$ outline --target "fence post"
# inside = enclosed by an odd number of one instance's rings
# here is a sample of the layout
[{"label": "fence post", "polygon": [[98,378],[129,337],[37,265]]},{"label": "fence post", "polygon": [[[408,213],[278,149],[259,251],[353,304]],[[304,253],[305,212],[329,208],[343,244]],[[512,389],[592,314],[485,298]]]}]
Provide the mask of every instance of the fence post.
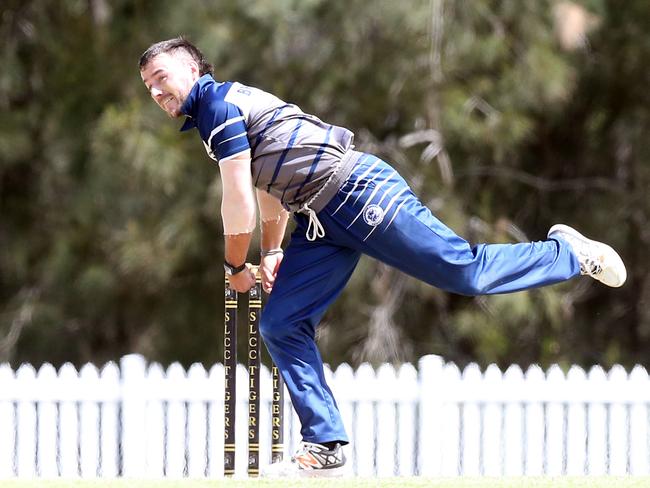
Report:
[{"label": "fence post", "polygon": [[117,476],[119,472],[119,416],[119,407],[121,396],[120,371],[116,363],[111,361],[102,367],[100,376],[103,391],[107,393],[109,398],[103,405],[101,411],[101,432],[100,437],[101,465],[100,476],[104,478],[113,478]]},{"label": "fence post", "polygon": [[448,363],[443,366],[441,383],[439,390],[445,392],[445,397],[440,406],[440,421],[439,434],[433,433],[435,437],[440,439],[440,475],[447,477],[462,475],[461,467],[460,447],[462,426],[461,419],[461,412],[464,401],[463,396],[463,384],[460,370],[456,364]]},{"label": "fence post", "polygon": [[35,403],[30,397],[36,390],[36,374],[34,368],[29,364],[22,364],[19,368],[16,374],[17,383],[19,387],[20,395],[19,399],[17,403],[16,428],[17,435],[16,442],[16,469],[18,477],[33,477],[36,473],[35,457],[36,451],[36,429],[37,423]]},{"label": "fence post", "polygon": [[398,380],[395,369],[392,365],[385,363],[379,367],[376,373],[376,378],[377,392],[385,392],[383,395],[379,394],[376,402],[377,428],[375,434],[376,438],[377,458],[375,459],[376,467],[376,474],[381,477],[388,477],[396,475],[396,448],[398,427],[397,426],[397,402],[398,398],[395,395],[398,388]]},{"label": "fence post", "polygon": [[146,471],[146,423],[145,418],[146,402],[145,377],[146,366],[145,359],[140,355],[132,354],[123,357],[120,361],[123,391],[122,400],[122,476],[132,478],[140,478],[144,476]]},{"label": "fence post", "polygon": [[224,424],[224,383],[225,377],[222,364],[217,363],[210,368],[208,378],[208,388],[215,396],[208,402],[208,471],[207,475],[211,478],[223,477],[223,470]]},{"label": "fence post", "polygon": [[419,418],[419,437],[418,474],[424,476],[439,476],[441,472],[442,408],[445,390],[445,386],[442,381],[443,371],[443,361],[441,357],[434,355],[426,355],[419,360],[420,385],[419,397],[420,401]]},{"label": "fence post", "polygon": [[70,363],[64,363],[59,370],[60,391],[62,396],[59,405],[59,465],[60,476],[67,478],[75,478],[79,476],[79,446],[78,442],[79,432],[78,411],[77,407],[76,394],[79,390],[79,379],[77,369]]},{"label": "fence post", "polygon": [[79,373],[79,383],[81,387],[80,391],[82,396],[79,406],[79,417],[80,421],[79,425],[80,475],[85,478],[93,478],[98,476],[100,448],[99,443],[100,411],[97,399],[101,388],[99,381],[99,373],[96,367],[89,363],[83,366]]},{"label": "fence post", "polygon": [[566,424],[566,452],[565,456],[566,468],[565,474],[572,476],[581,476],[585,474],[586,462],[587,430],[586,425],[587,419],[586,410],[586,404],[582,399],[588,390],[587,379],[586,372],[578,366],[572,366],[567,375],[567,396],[572,397],[569,401],[567,416],[565,420]]},{"label": "fence post", "polygon": [[207,426],[206,422],[207,416],[206,400],[204,398],[204,393],[209,391],[207,385],[207,373],[201,364],[195,363],[189,368],[187,376],[187,388],[188,392],[187,399],[188,403],[187,410],[187,473],[188,477],[196,479],[197,478],[205,477],[206,470],[207,434]]},{"label": "fence post", "polygon": [[147,380],[153,392],[157,392],[155,399],[150,399],[146,408],[146,437],[147,441],[146,450],[146,478],[159,478],[164,476],[165,472],[165,465],[164,465],[166,449],[165,442],[165,434],[166,430],[165,421],[165,403],[160,397],[164,392],[169,390],[165,383],[166,379],[164,371],[162,367],[159,363],[152,363],[147,369]]},{"label": "fence post", "polygon": [[525,403],[525,408],[526,418],[524,427],[526,432],[525,443],[525,469],[524,474],[528,476],[540,476],[544,474],[545,450],[545,408],[541,396],[544,391],[549,389],[546,386],[546,377],[544,372],[539,365],[531,365],[526,372],[525,377],[525,382],[527,389],[530,393]]},{"label": "fence post", "polygon": [[[504,425],[503,429],[504,453],[504,475],[509,476],[521,476],[524,472],[524,448],[523,444],[524,406],[522,402],[509,399],[504,406]],[[518,365],[514,365],[507,368],[503,376],[504,382],[509,390],[514,391],[521,391],[525,385],[523,372]]]},{"label": "fence post", "polygon": [[629,384],[632,394],[637,397],[632,400],[630,408],[630,475],[648,475],[649,470],[648,457],[648,413],[647,404],[642,400],[641,395],[648,390],[649,384],[648,374],[645,368],[639,365],[635,366],[630,374]]},{"label": "fence post", "polygon": [[[345,447],[345,453],[348,458],[348,462],[356,472],[357,459],[356,452],[356,431],[354,423],[354,404],[356,400],[356,392],[354,373],[352,367],[346,363],[339,365],[334,373],[332,382],[330,384],[337,401],[345,429],[349,433],[351,445]],[[285,424],[288,424],[287,419],[289,417],[285,409]],[[289,437],[285,435],[285,446]]]},{"label": "fence post", "polygon": [[9,392],[15,393],[17,386],[13,371],[8,363],[0,363],[0,385],[4,386],[0,393],[0,431],[3,435],[0,435],[0,479],[12,477],[15,475],[14,462],[15,436],[15,415],[13,402],[14,398]]},{"label": "fence post", "polygon": [[546,466],[545,475],[558,476],[565,474],[563,465],[566,457],[564,438],[565,433],[564,428],[565,419],[563,398],[566,391],[566,379],[564,374],[558,365],[552,365],[547,372],[547,382],[549,389],[553,396],[552,400],[548,402],[546,410]]},{"label": "fence post", "polygon": [[[608,462],[607,458],[608,454],[607,450],[608,442],[607,407],[603,401],[599,400],[590,402],[587,413],[588,417],[588,422],[587,473],[592,476],[606,475]],[[608,387],[607,382],[606,374],[601,366],[593,366],[588,373],[588,379],[591,391],[606,391]]]},{"label": "fence post", "polygon": [[417,423],[417,413],[419,397],[419,386],[418,373],[414,365],[407,363],[403,363],[398,371],[398,378],[396,390],[397,398],[397,406],[398,410],[397,414],[399,419],[398,424],[397,441],[398,445],[397,466],[399,476],[412,476],[416,475],[417,463],[415,448],[419,427]]},{"label": "fence post", "polygon": [[[60,395],[61,389],[55,368],[50,363],[44,363],[38,371],[36,380],[40,398],[38,409],[38,444],[37,460],[38,476],[46,478],[53,478],[59,475],[57,463],[57,437],[58,427],[56,398],[57,394]],[[0,432],[4,432],[1,428]]]},{"label": "fence post", "polygon": [[174,362],[167,369],[166,375],[169,389],[170,397],[167,408],[166,431],[167,431],[166,442],[166,454],[165,473],[167,477],[178,479],[183,477],[185,473],[186,435],[186,424],[187,420],[184,397],[187,391],[186,387],[187,383],[185,371],[180,363]]},{"label": "fence post", "polygon": [[624,368],[620,365],[613,366],[608,375],[608,388],[612,395],[613,400],[610,406],[609,417],[609,475],[622,476],[627,474],[628,452],[628,428],[625,428],[629,423],[627,408],[622,399],[628,380],[628,375]]},{"label": "fence post", "polygon": [[[466,400],[462,413],[462,426],[463,424],[461,443],[461,455],[462,475],[467,476],[478,476],[480,473],[480,452],[481,430],[481,411],[478,398]],[[479,367],[476,363],[471,363],[463,370],[462,379],[464,388],[469,392],[480,392],[483,380],[482,374]]]},{"label": "fence post", "polygon": [[354,436],[355,436],[357,460],[357,475],[368,477],[375,475],[374,470],[374,442],[376,434],[374,422],[373,401],[377,386],[375,372],[372,367],[367,363],[363,363],[357,370],[355,377],[358,399],[355,431]]},{"label": "fence post", "polygon": [[481,442],[481,449],[483,454],[482,461],[482,470],[481,474],[488,476],[495,477],[501,476],[504,470],[503,463],[503,449],[504,445],[502,428],[503,422],[503,407],[498,395],[506,388],[503,384],[502,372],[496,364],[490,364],[485,371],[483,382],[484,387],[487,391],[495,394],[494,397],[486,401],[483,416],[483,430]]}]

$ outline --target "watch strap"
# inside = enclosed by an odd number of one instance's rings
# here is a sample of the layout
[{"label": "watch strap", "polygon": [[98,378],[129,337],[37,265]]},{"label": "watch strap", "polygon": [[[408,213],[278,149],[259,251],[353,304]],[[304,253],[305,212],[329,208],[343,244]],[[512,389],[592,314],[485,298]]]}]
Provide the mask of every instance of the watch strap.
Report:
[{"label": "watch strap", "polygon": [[226,261],[224,259],[224,268],[228,274],[233,275],[237,274],[246,269],[246,263],[244,263],[238,266],[234,266],[230,264]]}]

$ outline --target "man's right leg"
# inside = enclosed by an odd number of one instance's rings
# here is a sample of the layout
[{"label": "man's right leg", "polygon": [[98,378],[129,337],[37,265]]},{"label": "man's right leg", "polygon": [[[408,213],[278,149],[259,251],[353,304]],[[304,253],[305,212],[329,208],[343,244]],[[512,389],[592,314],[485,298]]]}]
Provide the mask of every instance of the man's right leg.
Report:
[{"label": "man's right leg", "polygon": [[438,288],[465,295],[478,295],[515,292],[562,282],[580,274],[584,263],[588,265],[585,273],[611,286],[620,286],[625,280],[625,268],[618,254],[608,246],[588,239],[566,226],[553,227],[548,240],[528,243],[506,244],[480,244],[472,246],[435,217],[417,198],[400,175],[388,164],[374,156],[368,156],[362,159],[346,183],[318,216],[328,237],[378,259]]},{"label": "man's right leg", "polygon": [[341,292],[353,271],[360,257],[359,252],[333,243],[326,238],[311,242],[305,238],[304,218],[293,233],[271,293],[261,316],[260,331],[273,360],[281,372],[302,426],[301,433],[304,441],[320,444],[338,441],[345,445],[348,440],[336,402],[325,380],[322,360],[315,341],[315,330],[327,308]]}]

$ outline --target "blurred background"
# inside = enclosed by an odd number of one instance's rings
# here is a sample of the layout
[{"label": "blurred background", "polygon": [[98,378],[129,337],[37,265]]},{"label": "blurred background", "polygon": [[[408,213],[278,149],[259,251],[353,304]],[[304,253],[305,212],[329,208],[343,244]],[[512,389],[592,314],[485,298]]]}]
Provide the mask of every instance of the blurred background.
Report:
[{"label": "blurred background", "polygon": [[[472,243],[544,239],[551,224],[564,222],[619,249],[630,273],[625,287],[613,290],[587,279],[513,295],[473,298],[442,293],[369,259],[362,260],[346,291],[327,315],[318,339],[326,362],[351,364],[412,361],[432,352],[458,364],[539,365],[650,364],[649,245],[650,121],[650,4],[645,0],[475,0],[467,3],[454,0],[184,0],[3,0],[0,12],[0,363],[102,363],[136,351],[151,361],[212,364],[222,359],[223,281],[219,174],[195,132],[179,134],[180,121],[169,119],[149,98],[138,72],[138,57],[151,43],[184,34],[206,53],[219,80],[235,80],[267,90],[328,121],[354,130],[358,149],[374,152],[394,164],[438,217]],[[249,259],[258,259],[255,245]]]}]

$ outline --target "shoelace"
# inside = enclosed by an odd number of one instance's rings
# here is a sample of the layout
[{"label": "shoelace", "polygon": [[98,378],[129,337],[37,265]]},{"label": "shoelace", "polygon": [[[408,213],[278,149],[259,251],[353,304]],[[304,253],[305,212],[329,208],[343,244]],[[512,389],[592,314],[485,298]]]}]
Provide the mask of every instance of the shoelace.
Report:
[{"label": "shoelace", "polygon": [[305,447],[303,445],[299,445],[301,446],[296,450],[291,458],[291,462],[295,463],[296,462],[297,462],[296,458],[301,455],[305,453],[306,451]]},{"label": "shoelace", "polygon": [[581,264],[581,270],[582,274],[597,275],[602,272],[602,266],[599,262],[589,258],[586,256]]},{"label": "shoelace", "polygon": [[565,240],[569,242],[569,243],[575,251],[576,249],[579,256],[581,274],[585,275],[596,276],[602,272],[602,265],[600,261],[592,258],[593,254],[592,250],[589,248],[588,244],[582,242],[570,236],[563,236]]},{"label": "shoelace", "polygon": [[309,454],[309,443],[302,442],[299,447],[294,454],[291,459],[291,463],[299,465],[299,469],[312,469],[321,467],[320,465],[320,461],[314,458],[313,455]]},{"label": "shoelace", "polygon": [[301,442],[291,458],[291,462],[296,462],[296,457],[305,453],[309,450],[308,449],[307,445],[303,442]]}]

